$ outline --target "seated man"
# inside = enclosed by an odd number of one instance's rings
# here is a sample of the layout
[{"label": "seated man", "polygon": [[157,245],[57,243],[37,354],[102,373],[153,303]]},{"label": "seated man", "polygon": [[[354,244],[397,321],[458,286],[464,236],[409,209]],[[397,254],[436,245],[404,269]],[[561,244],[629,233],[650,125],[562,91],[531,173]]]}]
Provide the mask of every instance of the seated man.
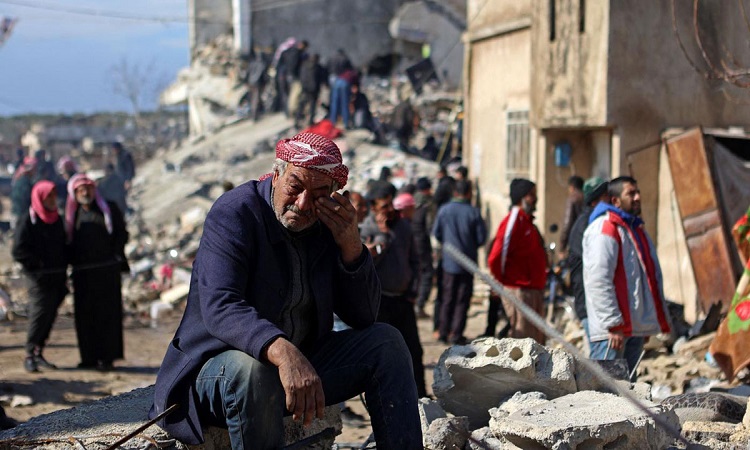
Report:
[{"label": "seated man", "polygon": [[[348,200],[335,191],[347,183],[348,170],[342,163],[340,151],[332,141],[308,132],[277,142],[273,173],[241,185],[221,196],[207,215],[200,247],[193,268],[190,291],[184,317],[168,349],[157,378],[151,418],[177,403],[178,407],[158,424],[183,443],[196,444],[203,440],[203,426],[212,425],[227,426],[233,448],[255,449],[280,448],[283,444],[283,416],[288,413],[306,425],[323,414],[324,408],[365,392],[378,449],[423,448],[414,383],[409,352],[399,332],[391,326],[375,322],[380,302],[380,285],[369,251],[361,244],[355,210]],[[332,332],[333,312],[353,329]]]}]

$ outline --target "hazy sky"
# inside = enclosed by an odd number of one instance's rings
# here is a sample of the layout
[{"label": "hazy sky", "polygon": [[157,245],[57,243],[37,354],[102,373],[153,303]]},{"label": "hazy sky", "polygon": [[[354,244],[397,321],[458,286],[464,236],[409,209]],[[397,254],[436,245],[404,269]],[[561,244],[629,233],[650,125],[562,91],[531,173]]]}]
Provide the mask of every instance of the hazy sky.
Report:
[{"label": "hazy sky", "polygon": [[[0,115],[10,115],[29,112],[50,113],[63,113],[123,110],[129,110],[129,102],[113,92],[111,68],[125,58],[129,63],[152,67],[156,77],[172,81],[179,70],[189,64],[187,22],[182,20],[159,23],[154,21],[117,19],[105,16],[117,15],[160,18],[187,19],[187,0],[0,0],[0,15],[20,18],[11,36],[0,49]],[[87,15],[56,11],[60,8],[92,13]]]}]

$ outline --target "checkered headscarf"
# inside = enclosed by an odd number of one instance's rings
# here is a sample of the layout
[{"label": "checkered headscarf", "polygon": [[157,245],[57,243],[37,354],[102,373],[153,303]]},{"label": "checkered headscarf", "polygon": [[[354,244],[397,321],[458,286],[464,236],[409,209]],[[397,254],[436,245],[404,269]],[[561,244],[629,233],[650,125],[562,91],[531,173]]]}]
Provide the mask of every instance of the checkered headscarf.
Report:
[{"label": "checkered headscarf", "polygon": [[343,164],[340,150],[332,140],[313,133],[305,132],[296,135],[290,139],[281,139],[276,146],[276,157],[299,167],[308,168],[318,171],[333,178],[338,184],[340,189],[346,185],[348,177],[348,168]]}]

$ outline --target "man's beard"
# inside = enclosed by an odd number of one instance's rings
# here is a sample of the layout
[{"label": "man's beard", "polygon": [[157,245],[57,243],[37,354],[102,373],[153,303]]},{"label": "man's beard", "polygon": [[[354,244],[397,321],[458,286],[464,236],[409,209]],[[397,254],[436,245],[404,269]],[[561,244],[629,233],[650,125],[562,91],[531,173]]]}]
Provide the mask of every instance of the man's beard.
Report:
[{"label": "man's beard", "polygon": [[528,215],[532,215],[535,211],[536,209],[535,204],[528,202],[524,199],[521,206],[525,213],[526,212]]},{"label": "man's beard", "polygon": [[274,196],[274,190],[272,187],[272,202],[271,200],[272,207],[277,219],[283,227],[292,232],[300,232],[312,226],[315,222],[314,220],[309,220],[309,222],[305,224],[292,223],[292,219],[287,218],[284,214],[289,211],[295,213],[299,218],[306,219],[310,219],[312,215],[312,211],[303,211],[294,205],[285,205],[281,211],[277,211],[273,200]]},{"label": "man's beard", "polygon": [[79,197],[77,200],[79,204],[83,205],[87,205],[87,206],[92,204],[93,200],[91,197]]}]

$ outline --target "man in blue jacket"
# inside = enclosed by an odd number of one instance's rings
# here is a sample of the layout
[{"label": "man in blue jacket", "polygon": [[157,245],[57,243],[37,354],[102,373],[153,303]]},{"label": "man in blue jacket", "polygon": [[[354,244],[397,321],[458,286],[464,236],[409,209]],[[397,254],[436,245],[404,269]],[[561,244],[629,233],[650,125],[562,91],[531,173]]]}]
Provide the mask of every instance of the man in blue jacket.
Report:
[{"label": "man in blue jacket", "polygon": [[[393,327],[375,322],[380,302],[380,285],[370,253],[360,242],[355,211],[350,202],[335,191],[346,185],[348,170],[342,163],[340,151],[332,141],[311,133],[302,133],[278,142],[273,173],[242,185],[221,196],[205,219],[203,236],[194,266],[185,314],[161,366],[156,383],[152,418],[176,403],[179,407],[159,422],[160,426],[187,445],[203,442],[203,426],[212,425],[227,426],[233,448],[280,448],[283,444],[283,416],[289,413],[306,425],[323,414],[324,406],[341,402],[362,392],[366,395],[378,448],[422,448],[415,385],[403,381],[412,378],[411,359],[402,337]],[[332,332],[333,312],[351,327],[350,331]]]}]

